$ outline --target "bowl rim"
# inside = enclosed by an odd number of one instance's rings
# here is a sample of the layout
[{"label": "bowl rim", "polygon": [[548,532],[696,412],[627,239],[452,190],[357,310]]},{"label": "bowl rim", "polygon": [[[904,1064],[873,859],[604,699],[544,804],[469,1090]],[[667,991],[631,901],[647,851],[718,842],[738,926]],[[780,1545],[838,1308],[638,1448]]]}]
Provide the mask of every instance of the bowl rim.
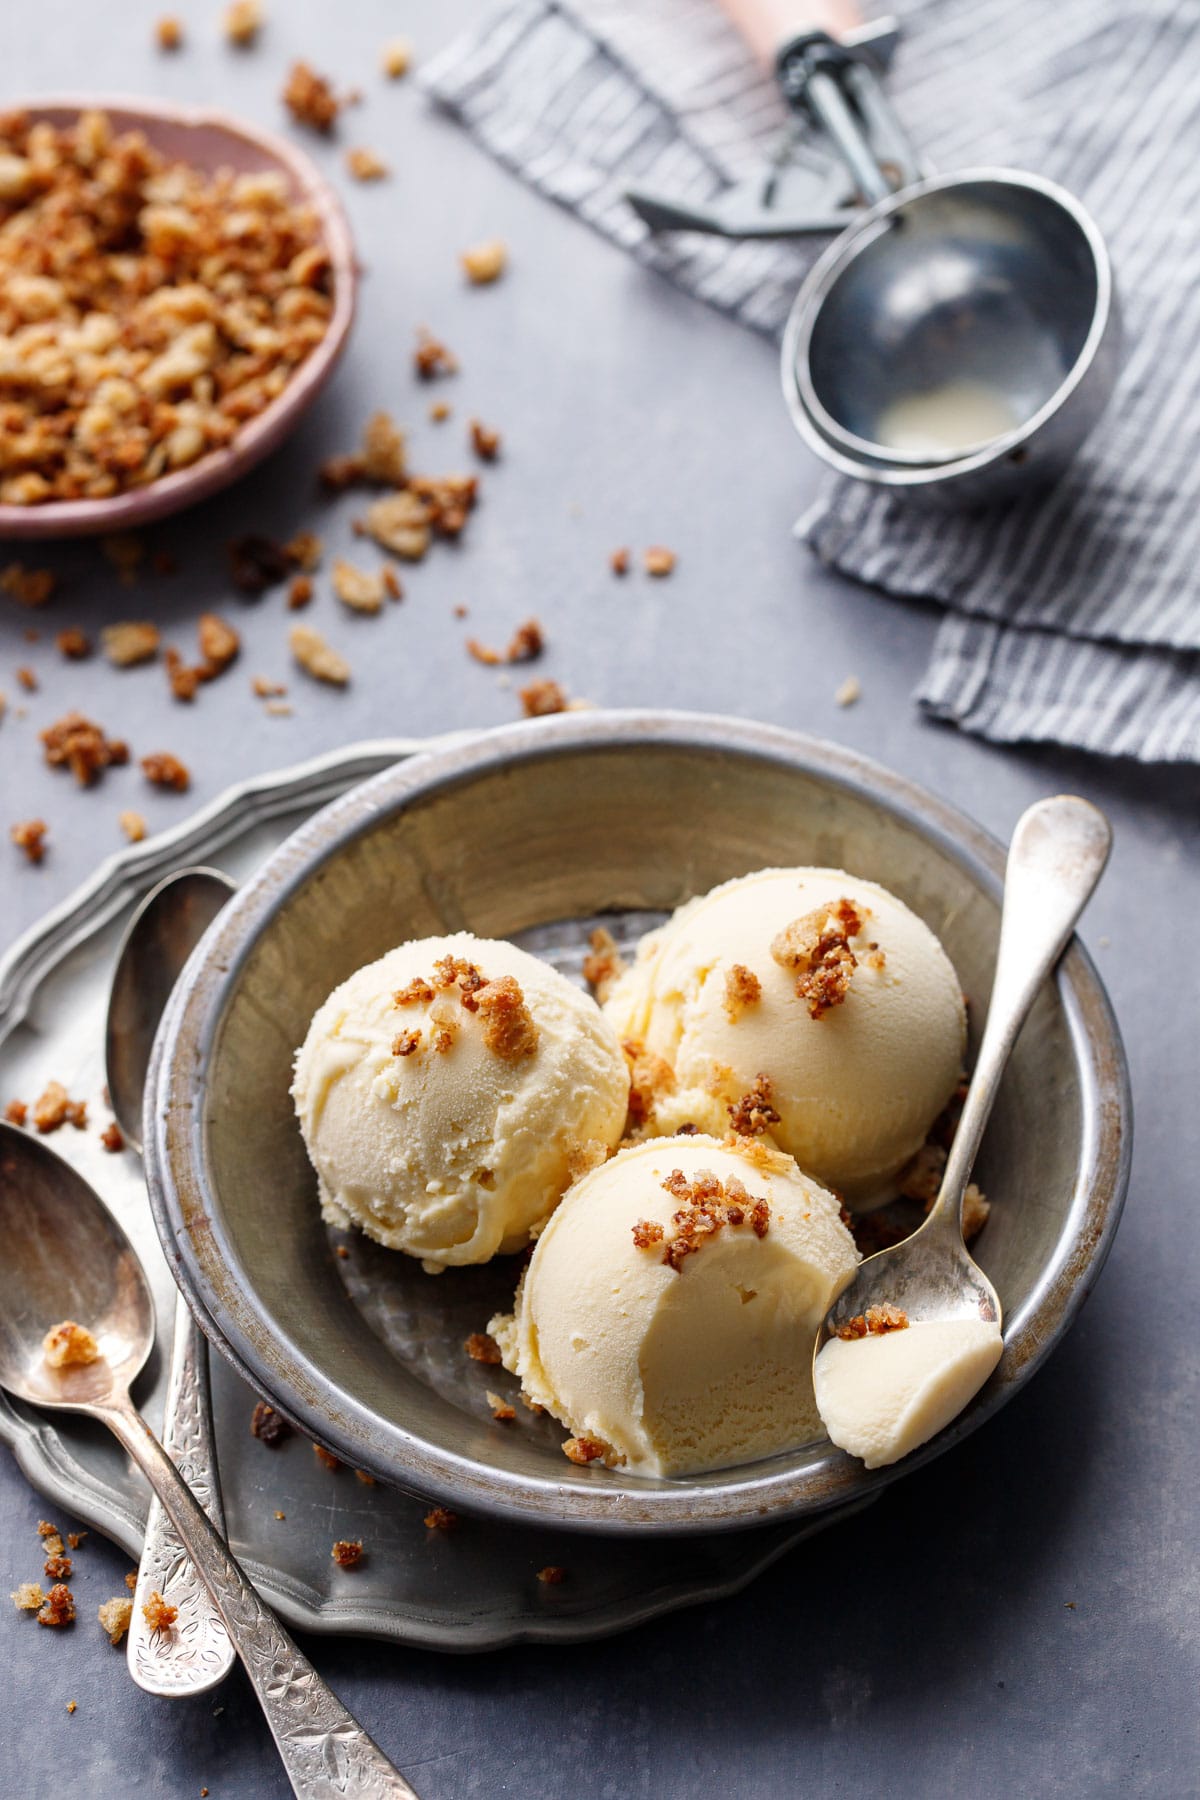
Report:
[{"label": "bowl rim", "polygon": [[214,131],[251,146],[256,153],[286,170],[303,200],[315,210],[333,274],[333,311],[323,337],[264,410],[241,426],[230,444],[210,451],[194,463],[139,487],[106,498],[53,501],[29,507],[0,502],[0,540],[31,541],[103,534],[144,526],[208,498],[250,470],[281,443],[320,394],[339,362],[355,317],[358,285],[357,261],[348,217],[337,191],[307,153],[276,132],[212,106],[119,94],[56,93],[9,100],[5,110],[63,122],[88,110],[125,115],[132,121]]},{"label": "bowl rim", "polygon": [[1113,1012],[1096,970],[1076,937],[1054,976],[1067,1021],[1082,1104],[1082,1147],[1075,1178],[1076,1218],[1021,1309],[1005,1316],[1005,1352],[991,1380],[957,1420],[902,1462],[873,1472],[832,1445],[807,1472],[775,1468],[773,1459],[658,1488],[606,1471],[568,1469],[559,1478],[520,1475],[429,1444],[372,1413],[266,1323],[232,1264],[206,1179],[204,1098],[206,1066],[223,1012],[258,937],[281,907],[324,863],[377,824],[382,814],[493,772],[555,756],[645,746],[749,757],[815,776],[885,809],[928,839],[998,900],[1005,849],[980,826],[914,782],[849,749],[774,726],[686,712],[595,712],[517,723],[430,751],[375,776],[316,813],[275,851],[214,921],[173,992],[158,1035],[149,1079],[145,1130],[147,1179],[154,1218],[168,1263],[202,1330],[247,1380],[302,1429],[348,1461],[403,1488],[465,1509],[524,1522],[540,1519],[584,1531],[678,1534],[754,1526],[770,1519],[809,1515],[873,1492],[928,1462],[965,1438],[1020,1389],[1069,1328],[1101,1269],[1116,1231],[1127,1187],[1132,1141],[1132,1111],[1127,1064]]}]

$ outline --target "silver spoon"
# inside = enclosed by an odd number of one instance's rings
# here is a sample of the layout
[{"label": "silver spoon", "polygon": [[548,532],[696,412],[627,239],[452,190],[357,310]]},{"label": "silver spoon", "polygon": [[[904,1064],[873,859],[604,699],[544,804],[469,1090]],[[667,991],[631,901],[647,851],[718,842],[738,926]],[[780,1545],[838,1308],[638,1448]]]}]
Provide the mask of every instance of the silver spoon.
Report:
[{"label": "silver spoon", "polygon": [[[827,1314],[814,1344],[814,1367],[831,1335],[850,1320],[885,1302],[902,1309],[912,1325],[977,1318],[1000,1328],[1002,1308],[994,1287],[966,1249],[960,1224],[964,1194],[1005,1067],[1036,995],[1070,939],[1077,920],[1103,872],[1111,847],[1111,830],[1101,811],[1074,796],[1060,796],[1038,802],[1022,815],[1013,834],[1007,862],[999,949],[986,1027],[937,1199],[924,1223],[906,1240],[867,1259]],[[965,1392],[956,1411],[973,1395]]]},{"label": "silver spoon", "polygon": [[[109,998],[105,1044],[106,1075],[112,1109],[127,1141],[141,1154],[143,1101],[153,1039],[166,1002],[192,951],[235,887],[221,871],[192,867],[168,876],[147,895],[129,923],[119,952]],[[165,1698],[201,1694],[221,1682],[231,1669],[235,1654],[223,1622],[190,1562],[161,1503],[152,1496],[127,1643],[127,1660],[132,1680],[146,1691]],[[215,1453],[206,1342],[185,1303],[177,1297],[161,1442],[217,1531],[224,1536],[224,1519]],[[179,1608],[179,1625],[171,1634],[154,1633],[147,1623],[143,1608],[153,1590]]]},{"label": "silver spoon", "polygon": [[[145,1274],[127,1237],[85,1180],[42,1142],[8,1125],[0,1125],[0,1318],[0,1386],[35,1407],[76,1412],[107,1425],[152,1485],[217,1608],[263,1709],[294,1791],[305,1800],[343,1800],[350,1794],[418,1800],[414,1790],[346,1710],[261,1600],[134,1405],[129,1390],[154,1344],[154,1305]],[[47,1331],[68,1316],[92,1331],[102,1356],[91,1365],[54,1369],[45,1362],[42,1342]]]}]

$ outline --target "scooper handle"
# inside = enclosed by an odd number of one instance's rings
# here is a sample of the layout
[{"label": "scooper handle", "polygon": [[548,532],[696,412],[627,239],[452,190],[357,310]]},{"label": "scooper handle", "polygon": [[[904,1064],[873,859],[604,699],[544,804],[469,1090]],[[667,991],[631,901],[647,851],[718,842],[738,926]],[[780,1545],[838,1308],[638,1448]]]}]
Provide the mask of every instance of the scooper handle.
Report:
[{"label": "scooper handle", "polygon": [[822,30],[838,41],[862,24],[861,12],[853,0],[721,0],[724,10],[758,59],[769,68],[773,68],[779,51],[784,44],[806,32]]}]

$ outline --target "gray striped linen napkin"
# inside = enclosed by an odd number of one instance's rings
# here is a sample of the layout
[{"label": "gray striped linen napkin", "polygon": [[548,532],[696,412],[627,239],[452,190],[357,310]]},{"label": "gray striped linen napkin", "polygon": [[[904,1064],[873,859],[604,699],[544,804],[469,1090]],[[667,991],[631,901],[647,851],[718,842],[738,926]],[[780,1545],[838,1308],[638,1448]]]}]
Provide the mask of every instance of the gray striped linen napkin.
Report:
[{"label": "gray striped linen napkin", "polygon": [[[1035,170],[1063,182],[1092,209],[1111,246],[1126,323],[1126,359],[1111,408],[1071,470],[1051,492],[971,515],[929,513],[852,482],[834,481],[796,529],[828,565],[895,595],[939,602],[946,610],[917,699],[928,712],[995,741],[1053,741],[1145,761],[1200,761],[1200,196],[1200,3],[1182,0],[897,0],[904,38],[889,84],[896,107],[931,164],[946,171],[991,163]],[[426,68],[423,82],[503,163],[679,285],[758,331],[778,335],[797,285],[825,240],[739,244],[692,235],[654,239],[630,211],[623,194],[632,183],[699,200],[760,165],[786,123],[782,103],[713,0],[505,0]]]}]

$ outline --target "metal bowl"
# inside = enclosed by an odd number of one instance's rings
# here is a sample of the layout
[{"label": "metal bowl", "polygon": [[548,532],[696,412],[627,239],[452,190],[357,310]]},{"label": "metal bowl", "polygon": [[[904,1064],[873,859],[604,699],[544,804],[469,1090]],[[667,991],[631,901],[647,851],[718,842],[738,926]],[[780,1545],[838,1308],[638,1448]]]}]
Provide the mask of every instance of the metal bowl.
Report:
[{"label": "metal bowl", "polygon": [[62,128],[75,122],[82,111],[104,111],[117,131],[140,130],[158,152],[209,173],[228,167],[238,173],[269,171],[284,175],[292,198],[306,203],[314,211],[331,264],[334,306],[325,334],[270,405],[242,426],[229,446],[209,452],[191,465],[106,499],[82,499],[34,505],[0,504],[0,540],[65,538],[129,530],[184,509],[224,488],[276,449],[318,397],[338,362],[354,318],[357,283],[354,249],[348,221],[337,194],[307,155],[280,136],[212,108],[158,100],[150,102],[123,97],[70,95],[8,101],[8,108]]},{"label": "metal bowl", "polygon": [[408,1490],[500,1516],[624,1533],[707,1531],[814,1512],[867,1495],[959,1441],[1021,1387],[1068,1327],[1102,1265],[1121,1211],[1130,1151],[1130,1107],[1123,1049],[1101,983],[1077,942],[1039,998],[1004,1081],[979,1168],[994,1208],[977,1253],[1005,1303],[1006,1350],[995,1376],[954,1425],[899,1466],[872,1473],[824,1441],[734,1470],[684,1479],[642,1480],[564,1460],[561,1428],[518,1407],[514,1424],[495,1424],[483,1393],[511,1380],[466,1358],[462,1340],[511,1298],[517,1259],[429,1278],[414,1262],[356,1238],[339,1257],[318,1215],[314,1181],[288,1099],[291,1059],[315,1008],[338,981],[403,938],[463,928],[558,948],[580,937],[579,921],[605,911],[664,910],[723,879],[766,864],[806,862],[845,867],[894,889],[943,939],[981,1019],[993,969],[1003,851],[968,819],[905,780],[845,750],[771,727],[681,714],[588,714],[522,724],[436,751],[381,774],[325,809],[287,840],[214,922],[177,987],[158,1039],[146,1124],[147,1170],[158,1231],[184,1293],[213,1342],[274,1404],[344,1459]]}]

